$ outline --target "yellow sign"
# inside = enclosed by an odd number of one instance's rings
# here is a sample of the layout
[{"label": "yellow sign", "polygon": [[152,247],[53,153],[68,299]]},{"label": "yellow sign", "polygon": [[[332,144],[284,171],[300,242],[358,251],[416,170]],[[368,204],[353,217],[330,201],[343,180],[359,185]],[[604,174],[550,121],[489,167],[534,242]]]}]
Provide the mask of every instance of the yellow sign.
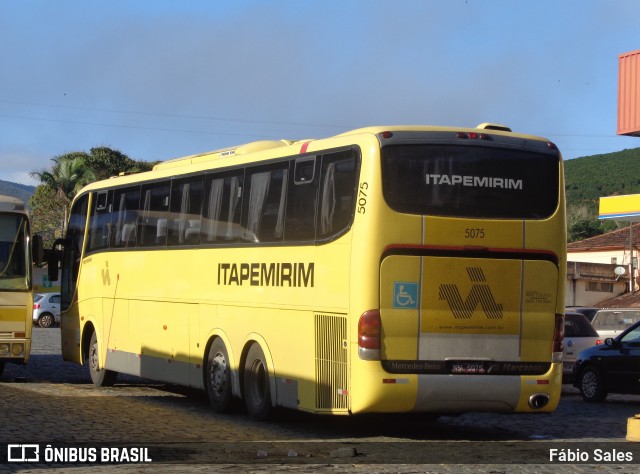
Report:
[{"label": "yellow sign", "polygon": [[629,222],[636,221],[640,221],[640,194],[635,194],[629,195],[603,197],[600,198],[599,209],[599,219],[611,219]]}]

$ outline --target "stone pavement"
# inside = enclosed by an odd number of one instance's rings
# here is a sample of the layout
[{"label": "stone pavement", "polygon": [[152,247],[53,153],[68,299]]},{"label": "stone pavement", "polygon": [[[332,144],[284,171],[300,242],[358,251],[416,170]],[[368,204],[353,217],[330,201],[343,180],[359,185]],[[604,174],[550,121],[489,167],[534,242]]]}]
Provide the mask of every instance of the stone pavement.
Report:
[{"label": "stone pavement", "polygon": [[[59,330],[35,328],[32,362],[28,367],[7,366],[0,382],[0,450],[8,443],[28,443],[65,448],[119,446],[148,446],[154,460],[151,464],[90,464],[16,463],[0,465],[0,470],[19,472],[85,472],[222,472],[463,472],[543,472],[636,472],[640,461],[640,443],[625,443],[627,418],[640,412],[640,396],[613,395],[604,404],[586,404],[574,388],[566,386],[558,410],[553,415],[517,415],[469,414],[432,421],[420,416],[320,417],[294,412],[279,413],[277,422],[255,423],[243,414],[217,415],[210,410],[205,394],[190,389],[131,377],[120,377],[116,387],[101,390],[90,385],[86,368],[63,362],[59,354]],[[587,453],[593,461],[596,450],[626,452],[632,450],[634,464],[597,463],[593,464],[547,464],[550,449]],[[495,459],[500,463],[486,465]]]}]

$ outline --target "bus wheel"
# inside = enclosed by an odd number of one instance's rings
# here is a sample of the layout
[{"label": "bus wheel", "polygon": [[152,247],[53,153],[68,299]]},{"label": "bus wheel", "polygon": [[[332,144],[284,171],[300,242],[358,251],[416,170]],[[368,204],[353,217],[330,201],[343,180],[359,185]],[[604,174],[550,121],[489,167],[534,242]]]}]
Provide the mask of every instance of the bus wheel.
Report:
[{"label": "bus wheel", "polygon": [[264,354],[259,344],[255,343],[249,348],[244,367],[244,398],[246,407],[248,412],[251,417],[259,421],[265,420],[269,415],[271,408],[271,400],[269,376]]},{"label": "bus wheel", "polygon": [[117,376],[117,372],[116,372],[99,367],[99,350],[96,333],[94,332],[91,339],[88,358],[89,362],[90,375],[94,385],[100,387],[113,385]]},{"label": "bus wheel", "polygon": [[213,342],[209,350],[206,368],[206,389],[211,404],[215,412],[220,413],[225,413],[229,411],[232,399],[231,370],[229,366],[229,359],[225,344],[220,338],[216,338]]},{"label": "bus wheel", "polygon": [[579,384],[578,382],[579,389],[584,400],[588,402],[600,402],[604,401],[607,395],[607,392],[604,385],[602,377],[598,369],[589,366],[582,370],[579,376]]}]

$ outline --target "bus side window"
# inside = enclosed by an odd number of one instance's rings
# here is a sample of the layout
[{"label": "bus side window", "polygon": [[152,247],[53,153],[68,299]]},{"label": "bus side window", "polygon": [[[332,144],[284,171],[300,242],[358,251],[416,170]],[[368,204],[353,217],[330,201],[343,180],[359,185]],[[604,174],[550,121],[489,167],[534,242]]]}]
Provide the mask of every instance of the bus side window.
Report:
[{"label": "bus side window", "polygon": [[169,202],[170,186],[169,182],[153,183],[142,188],[143,208],[142,218],[140,222],[138,240],[139,245],[144,246],[162,246],[166,245],[167,231],[167,221],[169,214]]},{"label": "bus side window", "polygon": [[247,210],[246,219],[246,227],[251,235],[255,235],[260,242],[274,242],[283,240],[284,230],[286,196],[288,180],[288,162],[274,166],[255,168],[248,171],[249,193],[244,205]]},{"label": "bus side window", "polygon": [[202,242],[217,242],[246,240],[246,233],[240,225],[241,217],[244,178],[243,171],[235,171],[231,174],[208,175],[204,199],[204,210],[201,225]]},{"label": "bus side window", "polygon": [[115,192],[114,199],[114,218],[111,224],[114,226],[113,237],[113,247],[130,247],[135,246],[136,238],[140,199],[140,187],[131,188],[119,189]]},{"label": "bus side window", "polygon": [[316,177],[316,169],[319,162],[315,156],[298,158],[294,163],[294,171],[289,182],[285,228],[285,240],[290,241],[314,240],[315,236],[315,229],[318,187],[319,180]]},{"label": "bus side window", "polygon": [[88,251],[98,250],[108,247],[111,239],[112,226],[111,223],[111,215],[113,195],[113,191],[103,191],[94,195],[94,199],[92,216],[89,233]]},{"label": "bus side window", "polygon": [[357,162],[355,150],[329,154],[322,157],[322,162],[318,222],[317,238],[325,238],[340,233],[350,224],[354,210],[355,192],[357,181]]},{"label": "bus side window", "polygon": [[203,177],[196,177],[183,180],[177,180],[173,182],[171,196],[171,204],[169,218],[168,245],[174,245],[195,244],[200,243],[201,223],[201,214],[203,199],[204,186]]}]

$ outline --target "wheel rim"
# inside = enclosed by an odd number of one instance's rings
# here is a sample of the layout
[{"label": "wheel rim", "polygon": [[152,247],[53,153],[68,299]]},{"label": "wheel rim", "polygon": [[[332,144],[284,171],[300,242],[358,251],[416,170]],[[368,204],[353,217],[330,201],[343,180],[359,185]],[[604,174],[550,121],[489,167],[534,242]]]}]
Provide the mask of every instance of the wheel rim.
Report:
[{"label": "wheel rim", "polygon": [[98,359],[98,353],[97,344],[95,344],[91,346],[89,359],[91,371],[92,370],[97,372],[99,370]]},{"label": "wheel rim", "polygon": [[52,316],[48,315],[42,315],[40,319],[40,325],[43,327],[50,327],[52,324]]},{"label": "wheel rim", "polygon": [[255,360],[251,367],[251,376],[252,384],[251,382],[250,392],[254,401],[258,404],[262,404],[265,399],[267,391],[267,384],[268,382],[264,365],[261,360]]},{"label": "wheel rim", "polygon": [[217,353],[213,359],[210,370],[210,386],[212,394],[217,398],[222,398],[226,392],[227,386],[227,365],[226,360],[223,354]]},{"label": "wheel rim", "polygon": [[584,394],[588,397],[594,397],[597,391],[598,386],[598,382],[596,374],[590,370],[583,374],[581,382],[581,387]]}]

